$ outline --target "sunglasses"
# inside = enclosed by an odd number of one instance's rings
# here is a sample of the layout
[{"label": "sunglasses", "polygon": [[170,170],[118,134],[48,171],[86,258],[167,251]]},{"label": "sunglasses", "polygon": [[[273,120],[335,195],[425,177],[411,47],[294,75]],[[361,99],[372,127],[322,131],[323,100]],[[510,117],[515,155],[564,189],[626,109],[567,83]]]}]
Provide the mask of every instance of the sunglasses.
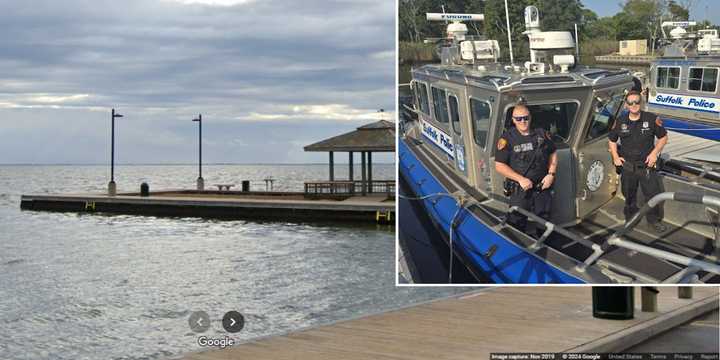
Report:
[{"label": "sunglasses", "polygon": [[530,120],[530,116],[528,115],[526,116],[513,116],[513,118],[515,121],[522,122],[526,122]]},{"label": "sunglasses", "polygon": [[626,103],[628,106],[639,105],[641,104],[641,101],[639,100],[635,100],[637,101],[626,101]]}]

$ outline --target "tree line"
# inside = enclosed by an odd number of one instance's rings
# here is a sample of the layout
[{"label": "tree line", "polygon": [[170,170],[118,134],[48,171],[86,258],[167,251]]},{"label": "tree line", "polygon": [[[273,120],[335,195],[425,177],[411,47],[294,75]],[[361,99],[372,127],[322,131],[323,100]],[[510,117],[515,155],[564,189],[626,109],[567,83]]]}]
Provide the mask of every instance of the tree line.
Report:
[{"label": "tree line", "polygon": [[[600,17],[593,11],[585,7],[580,0],[511,0],[508,4],[513,50],[516,54],[528,54],[527,36],[521,34],[524,30],[524,10],[526,6],[533,5],[540,11],[541,29],[548,31],[573,31],[577,23],[581,47],[585,42],[610,41],[616,44],[618,40],[647,39],[651,41],[648,45],[662,36],[660,26],[663,21],[688,21],[690,11],[696,4],[696,0],[625,0],[622,4],[622,10],[613,16]],[[465,13],[483,13],[486,19],[482,22],[468,22],[469,35],[479,35],[498,40],[502,49],[507,49],[507,33],[504,0],[400,0],[399,17],[399,34],[401,42],[418,43],[429,37],[437,37],[442,35],[446,25],[441,22],[427,22],[424,15],[428,12]],[[709,21],[698,21],[698,28],[715,27]],[[505,59],[508,55],[501,51]]]}]

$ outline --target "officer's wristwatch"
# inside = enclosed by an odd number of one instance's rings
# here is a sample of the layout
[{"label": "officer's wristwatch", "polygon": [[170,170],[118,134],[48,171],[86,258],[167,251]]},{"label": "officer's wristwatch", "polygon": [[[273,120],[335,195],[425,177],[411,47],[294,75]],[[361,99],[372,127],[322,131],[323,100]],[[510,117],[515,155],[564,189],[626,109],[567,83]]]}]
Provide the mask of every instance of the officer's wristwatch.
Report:
[{"label": "officer's wristwatch", "polygon": [[550,175],[554,177],[555,177],[556,174],[553,172],[549,172],[548,175]]}]

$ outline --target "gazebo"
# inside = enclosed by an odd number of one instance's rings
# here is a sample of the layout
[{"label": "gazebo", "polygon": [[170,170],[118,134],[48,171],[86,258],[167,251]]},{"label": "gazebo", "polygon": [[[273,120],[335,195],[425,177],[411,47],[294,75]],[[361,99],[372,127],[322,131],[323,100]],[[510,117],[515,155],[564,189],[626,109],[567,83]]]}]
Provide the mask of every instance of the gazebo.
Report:
[{"label": "gazebo", "polygon": [[[373,180],[372,169],[372,152],[395,152],[395,124],[389,121],[382,120],[359,127],[354,131],[339,135],[304,147],[304,151],[321,152],[329,152],[329,181],[315,182],[305,182],[305,196],[328,196],[335,197],[350,196],[360,193],[364,196],[370,193],[381,193],[394,194],[395,188],[395,180]],[[334,156],[335,152],[348,152],[349,156],[348,161],[349,171],[347,180],[336,180],[334,172]],[[358,151],[361,155],[361,181],[355,181],[353,171],[354,155]]]}]

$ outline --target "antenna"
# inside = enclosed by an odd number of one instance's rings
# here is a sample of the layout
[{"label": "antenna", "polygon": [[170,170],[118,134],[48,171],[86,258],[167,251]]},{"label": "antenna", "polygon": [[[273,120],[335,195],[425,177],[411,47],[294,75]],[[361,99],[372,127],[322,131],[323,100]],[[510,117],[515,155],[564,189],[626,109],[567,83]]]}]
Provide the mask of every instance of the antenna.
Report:
[{"label": "antenna", "polygon": [[575,23],[574,26],[575,33],[576,57],[578,59],[578,63],[580,61],[579,50],[579,40],[578,36],[577,23]]},{"label": "antenna", "polygon": [[508,8],[507,0],[504,1],[505,5],[506,21],[508,40],[510,59],[511,65],[514,65],[513,52],[512,48],[511,31],[509,19],[509,15]]}]

